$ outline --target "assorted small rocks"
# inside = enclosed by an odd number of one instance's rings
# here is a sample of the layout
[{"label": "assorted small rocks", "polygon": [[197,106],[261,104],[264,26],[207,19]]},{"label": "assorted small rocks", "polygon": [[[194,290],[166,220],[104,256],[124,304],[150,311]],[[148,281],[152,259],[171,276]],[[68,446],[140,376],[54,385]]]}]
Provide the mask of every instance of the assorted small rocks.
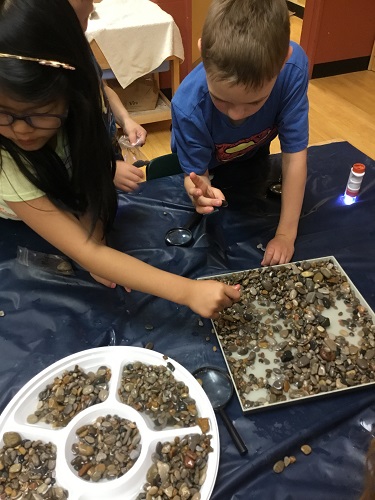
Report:
[{"label": "assorted small rocks", "polygon": [[[209,419],[199,416],[196,402],[189,394],[189,388],[185,383],[174,378],[175,365],[165,356],[166,366],[149,365],[136,361],[128,364],[123,367],[118,393],[121,402],[148,416],[154,424],[156,430],[198,426],[202,434],[191,434],[184,437],[175,437],[172,442],[159,442],[152,456],[152,465],[147,472],[146,483],[137,499],[156,500],[172,499],[185,500],[201,500],[200,490],[206,478],[209,452],[212,452]],[[72,455],[67,458],[73,472],[84,481],[97,482],[114,480],[126,474],[135,464],[142,452],[141,435],[136,423],[115,415],[99,416],[94,422],[85,423],[75,431],[77,439],[71,446]],[[57,485],[55,472],[57,448],[55,444],[24,439],[16,432],[6,432],[3,437],[4,446],[0,451],[0,500],[16,499],[37,500],[67,500],[69,495],[65,489]],[[102,365],[95,371],[86,372],[76,364],[73,370],[66,370],[40,393],[36,411],[27,417],[28,424],[48,423],[53,429],[63,428],[80,412],[86,408],[105,401],[109,394],[109,382],[111,378],[111,369]]]},{"label": "assorted small rocks", "polygon": [[[275,463],[273,467],[273,471],[278,474],[279,474],[285,470],[289,465],[294,464],[297,460],[295,456],[291,455],[292,456],[285,456],[283,460],[280,460]],[[308,445],[306,444],[301,446],[301,450],[304,455],[308,455],[312,453],[312,448]]]},{"label": "assorted small rocks", "polygon": [[156,430],[161,430],[167,427],[191,427],[197,425],[198,411],[195,400],[189,396],[189,388],[184,382],[176,380],[173,375],[174,367],[172,363],[168,363],[168,367],[161,365],[148,365],[141,362],[136,362],[125,365],[122,371],[121,383],[118,392],[121,401],[126,404],[132,407],[138,411],[147,415],[151,418]]},{"label": "assorted small rocks", "polygon": [[76,415],[84,409],[106,400],[108,396],[109,386],[109,381],[111,377],[111,371],[108,367],[104,366],[99,367],[97,371],[85,373],[77,364],[74,369],[70,371],[64,371],[61,377],[56,377],[52,383],[48,385],[39,395],[39,400],[36,411],[27,418],[28,424],[36,424],[39,422],[44,422],[55,428],[65,427],[72,419]]},{"label": "assorted small rocks", "polygon": [[208,454],[213,451],[210,444],[211,436],[203,434],[190,434],[181,439],[179,437],[175,437],[173,442],[158,443],[152,457],[152,464],[147,473],[147,483],[144,484],[143,491],[138,496],[136,500],[201,500],[200,490],[206,478],[208,463]]},{"label": "assorted small rocks", "polygon": [[64,500],[68,499],[68,492],[56,484],[55,475],[56,458],[57,450],[55,445],[51,443],[45,443],[40,440],[35,440],[23,439],[19,433],[15,432],[6,432],[3,436],[3,446],[0,450],[0,500],[12,499],[35,500],[49,499],[52,500]]},{"label": "assorted small rocks", "polygon": [[72,445],[72,451],[75,456],[71,462],[71,464],[81,478],[88,481],[97,482],[104,479],[109,480],[115,479],[122,476],[131,469],[139,457],[141,450],[141,436],[136,423],[130,421],[115,415],[107,415],[103,417],[98,417],[94,423],[80,427],[76,432],[76,436],[80,439]]},{"label": "assorted small rocks", "polygon": [[[374,316],[358,299],[347,278],[332,259],[320,259],[315,261],[306,261],[224,275],[215,279],[231,284],[240,283],[242,287],[242,297],[240,302],[220,313],[219,318],[214,321],[215,330],[237,388],[244,411],[261,406],[352,387],[375,382],[375,333]],[[331,321],[340,326],[332,328]]]}]

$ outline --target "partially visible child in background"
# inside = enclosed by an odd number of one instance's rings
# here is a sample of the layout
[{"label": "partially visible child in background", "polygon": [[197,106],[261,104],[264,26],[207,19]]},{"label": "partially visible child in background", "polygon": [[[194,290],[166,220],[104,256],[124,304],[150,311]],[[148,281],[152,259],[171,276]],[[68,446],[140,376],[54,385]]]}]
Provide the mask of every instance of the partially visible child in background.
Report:
[{"label": "partially visible child in background", "polygon": [[116,214],[117,200],[113,179],[115,163],[111,142],[102,115],[102,96],[95,67],[89,46],[76,16],[67,0],[0,0],[0,217],[23,221],[39,235],[90,272],[97,281],[113,288],[117,284],[161,297],[188,306],[203,317],[217,317],[220,310],[233,304],[240,296],[239,286],[229,286],[217,281],[196,281],[164,272],[127,255],[106,246],[105,239]]},{"label": "partially visible child in background", "polygon": [[[117,138],[116,123],[120,126],[124,133],[129,138],[129,142],[138,146],[142,146],[146,140],[147,132],[143,127],[133,120],[119,98],[115,91],[108,86],[104,80],[101,80],[103,87],[103,92],[108,101],[109,108],[106,112],[106,119],[115,150],[117,150],[116,159],[116,171],[114,179],[115,186],[122,191],[129,192],[133,191],[138,187],[138,183],[143,179],[143,172],[138,168],[127,162],[123,161],[120,148],[117,143]],[[94,9],[94,0],[69,0],[78,18],[84,32],[87,30],[89,18]],[[98,71],[101,79],[102,73],[98,64]]]},{"label": "partially visible child in background", "polygon": [[223,192],[211,184],[210,173],[215,183],[215,168],[234,170],[257,169],[259,159],[269,154],[269,144],[278,134],[282,151],[282,200],[280,217],[274,238],[269,241],[261,265],[271,265],[289,262],[293,254],[306,181],[308,132],[308,65],[307,58],[301,47],[290,41],[290,23],[288,9],[285,0],[213,0],[209,9],[199,44],[203,61],[182,82],[172,100],[172,151],[176,153],[185,175],[185,188],[198,212],[205,214],[220,206],[225,198]]}]

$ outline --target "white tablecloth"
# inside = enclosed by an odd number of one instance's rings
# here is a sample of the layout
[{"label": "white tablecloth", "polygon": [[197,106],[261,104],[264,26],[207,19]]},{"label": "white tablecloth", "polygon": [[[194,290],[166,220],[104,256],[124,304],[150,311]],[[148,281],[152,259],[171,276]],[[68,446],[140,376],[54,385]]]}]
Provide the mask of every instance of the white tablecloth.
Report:
[{"label": "white tablecloth", "polygon": [[108,62],[120,85],[124,88],[129,85],[135,80],[157,68],[167,57],[175,55],[183,61],[184,55],[183,45],[180,32],[172,17],[164,11],[157,5],[149,0],[103,0],[95,5],[95,12],[90,20],[86,34],[89,41],[95,40]]}]

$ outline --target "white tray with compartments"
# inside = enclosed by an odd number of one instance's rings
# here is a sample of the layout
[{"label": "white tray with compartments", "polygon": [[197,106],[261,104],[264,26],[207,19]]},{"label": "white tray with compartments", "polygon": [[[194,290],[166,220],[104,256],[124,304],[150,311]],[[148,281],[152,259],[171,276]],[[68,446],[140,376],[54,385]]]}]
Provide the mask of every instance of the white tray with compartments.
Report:
[{"label": "white tray with compartments", "polygon": [[[152,463],[151,456],[158,442],[172,441],[176,437],[183,437],[190,434],[202,434],[200,427],[168,428],[161,430],[155,430],[150,418],[120,401],[118,394],[123,366],[137,361],[150,365],[163,365],[172,364],[174,378],[178,381],[182,381],[188,386],[190,397],[195,400],[200,418],[208,418],[213,451],[209,453],[207,475],[200,491],[202,500],[209,500],[215,483],[219,461],[220,449],[218,429],[215,414],[207,397],[199,383],[183,366],[171,359],[157,352],[142,348],[117,346],[113,347],[94,348],[71,355],[49,366],[27,383],[15,396],[6,407],[0,418],[0,447],[3,447],[3,436],[5,432],[18,432],[23,439],[38,440],[55,444],[57,448],[57,454],[55,474],[57,484],[69,492],[69,500],[114,500],[119,499],[134,500],[143,490],[147,472]],[[73,457],[71,446],[75,438],[75,431],[81,426],[94,422],[98,416],[105,416],[109,414],[116,415],[136,423],[141,434],[141,452],[138,459],[130,470],[122,476],[110,481],[104,480],[95,483],[81,479],[70,463]],[[54,429],[45,423],[28,424],[26,418],[36,410],[39,393],[57,377],[61,376],[64,371],[73,370],[76,365],[86,372],[95,371],[102,365],[111,369],[108,397],[105,401],[82,410],[63,428]]]}]

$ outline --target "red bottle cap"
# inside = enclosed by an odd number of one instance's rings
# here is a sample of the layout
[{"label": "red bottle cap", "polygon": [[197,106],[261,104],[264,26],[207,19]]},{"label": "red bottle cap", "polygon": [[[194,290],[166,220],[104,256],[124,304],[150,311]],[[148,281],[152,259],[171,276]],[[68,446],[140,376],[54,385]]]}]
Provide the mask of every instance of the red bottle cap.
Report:
[{"label": "red bottle cap", "polygon": [[361,174],[365,172],[365,165],[361,163],[355,163],[352,168],[354,173]]}]

